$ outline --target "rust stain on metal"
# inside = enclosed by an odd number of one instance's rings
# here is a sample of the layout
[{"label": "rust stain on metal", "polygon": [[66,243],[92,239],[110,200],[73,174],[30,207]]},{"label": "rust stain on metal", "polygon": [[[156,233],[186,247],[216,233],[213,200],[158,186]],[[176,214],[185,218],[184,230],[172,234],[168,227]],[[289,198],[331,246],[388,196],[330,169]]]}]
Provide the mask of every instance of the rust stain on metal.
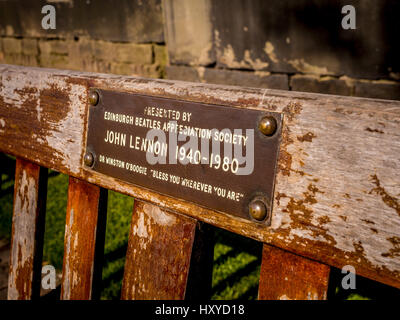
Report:
[{"label": "rust stain on metal", "polygon": [[375,193],[381,196],[383,202],[389,207],[395,210],[400,217],[400,205],[399,200],[387,193],[385,189],[381,186],[380,182],[376,174],[375,174],[370,176],[372,177],[373,183],[377,186],[371,190],[370,190],[369,194]]}]

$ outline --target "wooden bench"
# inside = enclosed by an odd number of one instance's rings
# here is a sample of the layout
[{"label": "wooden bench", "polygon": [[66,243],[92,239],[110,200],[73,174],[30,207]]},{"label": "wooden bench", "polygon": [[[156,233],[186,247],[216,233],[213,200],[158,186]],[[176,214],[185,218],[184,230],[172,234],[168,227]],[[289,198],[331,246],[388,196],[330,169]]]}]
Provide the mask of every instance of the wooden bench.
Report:
[{"label": "wooden bench", "polygon": [[[14,204],[8,299],[31,299],[39,296],[47,183],[47,167],[69,176],[68,196],[61,295],[61,299],[91,299],[98,298],[105,231],[107,188],[135,198],[122,289],[122,299],[180,299],[201,297],[210,285],[212,259],[206,225],[210,224],[264,243],[259,288],[259,299],[326,299],[330,267],[354,266],[357,274],[394,287],[400,288],[400,102],[251,88],[234,87],[47,69],[0,65],[0,151],[16,157]],[[91,170],[84,165],[89,104],[88,93],[90,87],[233,107],[277,112],[283,115],[282,137],[277,168],[271,226],[264,225],[149,190]]]}]

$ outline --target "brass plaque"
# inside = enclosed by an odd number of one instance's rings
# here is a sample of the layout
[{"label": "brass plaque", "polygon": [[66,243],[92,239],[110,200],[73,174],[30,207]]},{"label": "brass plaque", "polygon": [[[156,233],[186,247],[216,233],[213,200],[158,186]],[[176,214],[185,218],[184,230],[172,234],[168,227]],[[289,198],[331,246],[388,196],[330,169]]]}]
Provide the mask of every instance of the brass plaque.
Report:
[{"label": "brass plaque", "polygon": [[[190,201],[202,206],[265,224],[270,224],[277,159],[281,133],[282,118],[280,113],[230,107],[97,89],[92,89],[98,96],[98,101],[91,99],[89,115],[85,164],[88,169],[173,197]],[[256,211],[249,213],[249,204]],[[259,203],[265,206],[266,216]]]}]

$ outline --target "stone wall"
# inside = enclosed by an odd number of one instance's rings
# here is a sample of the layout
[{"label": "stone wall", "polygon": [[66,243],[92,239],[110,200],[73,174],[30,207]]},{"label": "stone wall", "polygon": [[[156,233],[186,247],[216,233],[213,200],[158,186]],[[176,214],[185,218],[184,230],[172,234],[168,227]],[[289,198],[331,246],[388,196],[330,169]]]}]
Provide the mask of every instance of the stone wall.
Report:
[{"label": "stone wall", "polygon": [[[201,82],[300,91],[389,99],[400,99],[400,45],[396,34],[400,27],[400,3],[395,0],[332,1],[324,0],[272,1],[252,0],[244,2],[239,0],[189,0],[121,0],[117,2],[102,0],[88,2],[75,0],[49,1],[8,0],[0,2],[0,63],[56,68]],[[346,4],[353,4],[357,11],[357,30],[345,30],[341,28],[341,7]],[[41,28],[41,7],[49,3],[56,7],[57,17],[57,30],[45,30]]]},{"label": "stone wall", "polygon": [[[161,0],[137,1],[126,0],[112,1],[107,0],[85,1],[42,1],[16,0],[0,2],[0,63],[76,70],[160,78],[164,77],[164,72],[167,56],[163,33],[163,24]],[[44,30],[41,25],[42,17],[41,8],[47,4],[55,5],[56,11],[56,29]]]},{"label": "stone wall", "polygon": [[117,74],[142,76],[146,77],[159,78],[164,76],[164,69],[166,62],[166,49],[165,45],[159,45],[155,43],[140,44],[127,42],[128,43],[120,43],[86,38],[72,39],[61,39],[1,37],[1,44],[0,63],[13,64],[38,67],[66,69]]}]

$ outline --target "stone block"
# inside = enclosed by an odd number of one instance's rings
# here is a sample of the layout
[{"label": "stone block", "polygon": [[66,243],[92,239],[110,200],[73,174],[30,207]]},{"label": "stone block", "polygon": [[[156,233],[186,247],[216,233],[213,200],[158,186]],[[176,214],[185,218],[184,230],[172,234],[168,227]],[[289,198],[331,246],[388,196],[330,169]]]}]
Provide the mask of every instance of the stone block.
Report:
[{"label": "stone block", "polygon": [[178,66],[172,65],[174,66],[166,66],[165,69],[166,74],[166,78],[176,80],[187,81],[196,82],[200,82],[201,80],[198,72],[195,68],[184,66]]},{"label": "stone block", "polygon": [[63,55],[67,55],[68,53],[68,42],[64,40],[39,40],[39,45],[40,53],[44,55],[55,54]]},{"label": "stone block", "polygon": [[327,94],[331,94],[348,96],[352,95],[353,87],[351,80],[341,79],[330,77],[322,77],[310,75],[295,75],[290,78],[290,86],[292,91],[310,92]]},{"label": "stone block", "polygon": [[22,53],[25,55],[32,55],[34,56],[38,54],[38,46],[37,39],[24,38],[23,40],[22,38]]},{"label": "stone block", "polygon": [[22,41],[21,39],[11,38],[3,38],[2,40],[2,44],[3,50],[5,54],[20,54],[22,51]]},{"label": "stone block", "polygon": [[356,96],[372,98],[384,99],[395,100],[400,100],[400,82],[389,81],[383,80],[377,81],[357,81],[355,84],[355,90],[354,95]]},{"label": "stone block", "polygon": [[288,76],[285,74],[271,74],[267,72],[255,72],[243,71],[229,70],[208,68],[204,68],[203,81],[209,83],[231,85],[239,86],[254,87],[274,89],[288,90]]}]

